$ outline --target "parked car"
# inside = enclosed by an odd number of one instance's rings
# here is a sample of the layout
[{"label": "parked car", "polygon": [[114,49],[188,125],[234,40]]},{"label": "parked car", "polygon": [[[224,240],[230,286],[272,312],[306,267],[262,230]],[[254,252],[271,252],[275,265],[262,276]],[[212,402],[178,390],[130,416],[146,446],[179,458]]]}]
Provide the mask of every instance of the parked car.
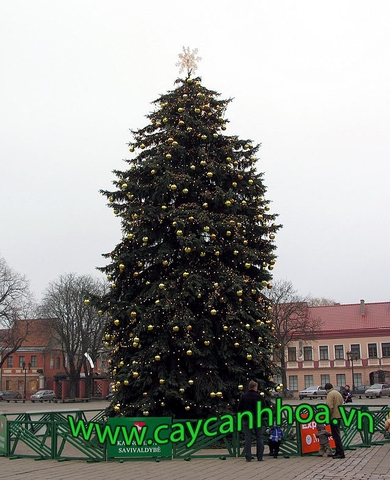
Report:
[{"label": "parked car", "polygon": [[326,398],[327,394],[323,386],[311,386],[305,389],[306,390],[299,391],[299,399],[301,400],[305,398],[313,399],[314,398]]},{"label": "parked car", "polygon": [[375,398],[373,397],[379,398],[386,395],[390,397],[390,389],[389,385],[383,383],[378,383],[369,387],[365,392],[366,399],[367,398]]},{"label": "parked car", "polygon": [[36,394],[31,395],[30,400],[34,403],[35,401],[39,401],[41,402],[46,401],[50,401],[55,400],[56,396],[53,390],[41,390],[34,393]]},{"label": "parked car", "polygon": [[20,399],[22,398],[21,394],[19,392],[9,391],[0,391],[0,400]]},{"label": "parked car", "polygon": [[356,387],[352,390],[352,394],[355,395],[360,395],[358,396],[364,395],[366,390],[370,388],[370,385],[362,385],[358,386],[354,386]]},{"label": "parked car", "polygon": [[[274,398],[283,398],[283,391],[276,391],[274,388],[271,393],[271,396]],[[293,398],[293,392],[289,389],[287,387],[286,392],[286,398]]]}]

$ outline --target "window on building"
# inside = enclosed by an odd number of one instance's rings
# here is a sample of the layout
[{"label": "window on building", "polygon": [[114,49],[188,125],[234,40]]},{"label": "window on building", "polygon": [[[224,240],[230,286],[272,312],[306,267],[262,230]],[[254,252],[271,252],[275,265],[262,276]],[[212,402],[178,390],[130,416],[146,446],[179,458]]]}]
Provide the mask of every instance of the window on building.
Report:
[{"label": "window on building", "polygon": [[336,384],[339,386],[345,386],[346,384],[346,375],[344,374],[336,374]]},{"label": "window on building", "polygon": [[311,361],[313,360],[312,347],[304,347],[303,349],[304,357],[304,361]]},{"label": "window on building", "polygon": [[298,389],[298,376],[296,375],[290,375],[289,378],[289,389],[293,391],[293,390],[297,391]]},{"label": "window on building", "polygon": [[350,350],[353,355],[354,353],[354,359],[359,359],[361,358],[360,349],[360,344],[351,344],[351,348]]},{"label": "window on building", "polygon": [[330,375],[328,374],[321,374],[321,384],[323,387],[326,383],[330,383]]},{"label": "window on building", "polygon": [[382,357],[390,357],[390,344],[388,341],[387,343],[383,343],[381,344],[382,350]]},{"label": "window on building", "polygon": [[291,362],[296,362],[297,360],[297,351],[296,347],[288,347],[288,361]]},{"label": "window on building", "polygon": [[7,359],[7,368],[12,368],[13,366],[13,357],[11,356],[10,355]]},{"label": "window on building", "polygon": [[25,358],[24,356],[20,356],[19,359],[19,368],[23,368],[23,363],[25,363]]},{"label": "window on building", "polygon": [[282,350],[283,349],[275,349],[273,352],[273,360],[275,363],[279,363],[281,362]]},{"label": "window on building", "polygon": [[368,358],[376,358],[378,357],[377,350],[377,344],[375,343],[369,343],[368,346]]},{"label": "window on building", "polygon": [[274,378],[274,382],[280,384],[282,383],[282,376],[280,375],[275,375]]},{"label": "window on building", "polygon": [[354,385],[355,387],[363,385],[362,374],[360,373],[354,373]]},{"label": "window on building", "polygon": [[335,359],[338,360],[344,360],[344,346],[342,345],[335,345],[334,350],[335,348]]},{"label": "window on building", "polygon": [[56,357],[55,361],[56,365],[56,367],[54,368],[59,369],[61,368],[61,357]]},{"label": "window on building", "polygon": [[313,380],[313,375],[304,375],[304,387],[307,388],[314,385]]},{"label": "window on building", "polygon": [[[320,346],[319,349],[320,356],[320,360],[329,360],[329,355],[328,346]],[[327,383],[326,381],[325,383]]]},{"label": "window on building", "polygon": [[33,368],[37,367],[37,356],[33,355],[31,357],[31,367]]}]

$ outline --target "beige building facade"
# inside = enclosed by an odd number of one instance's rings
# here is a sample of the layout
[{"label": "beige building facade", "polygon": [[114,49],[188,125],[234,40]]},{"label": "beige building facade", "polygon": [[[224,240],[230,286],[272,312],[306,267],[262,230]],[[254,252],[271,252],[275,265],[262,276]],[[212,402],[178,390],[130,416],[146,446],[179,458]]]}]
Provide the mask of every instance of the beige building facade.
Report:
[{"label": "beige building facade", "polygon": [[350,385],[351,388],[376,383],[390,383],[390,302],[372,303],[366,303],[362,300],[357,304],[321,306],[308,308],[308,314],[320,320],[321,325],[319,330],[315,333],[314,338],[305,338],[304,334],[300,335],[288,344],[285,354],[286,358],[287,387],[291,390],[296,392],[313,385],[323,385],[329,382],[336,386]]}]

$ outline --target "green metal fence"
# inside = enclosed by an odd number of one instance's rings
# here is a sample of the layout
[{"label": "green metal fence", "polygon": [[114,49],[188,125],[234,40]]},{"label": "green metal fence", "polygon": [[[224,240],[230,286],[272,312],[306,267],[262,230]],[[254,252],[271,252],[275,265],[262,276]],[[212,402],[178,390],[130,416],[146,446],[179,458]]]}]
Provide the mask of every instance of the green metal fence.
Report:
[{"label": "green metal fence", "polygon": [[[94,434],[87,441],[81,436],[73,437],[68,419],[70,415],[76,422],[80,420],[87,426],[91,422],[100,425],[103,429],[107,424],[103,410],[76,410],[41,412],[31,412],[9,415],[0,415],[0,454],[11,458],[29,457],[37,459],[47,459],[66,460],[79,459],[92,462],[107,461],[107,444],[99,442]],[[385,435],[384,424],[390,409],[389,405],[348,405],[346,406],[347,417],[353,416],[351,424],[341,426],[343,444],[347,450],[390,442],[390,437]],[[236,419],[234,419],[234,432],[225,434],[220,431],[221,422],[216,421],[209,426],[208,434],[200,432],[191,446],[187,446],[191,437],[189,431],[186,439],[172,444],[172,458],[211,457],[239,457],[245,455],[243,434],[237,431]],[[282,425],[284,436],[280,451],[281,455],[290,456],[302,455],[302,437],[300,424],[288,422],[287,414],[282,414]],[[175,419],[172,424],[190,422],[196,423],[198,420],[183,420]],[[264,441],[267,446],[266,435]]]}]

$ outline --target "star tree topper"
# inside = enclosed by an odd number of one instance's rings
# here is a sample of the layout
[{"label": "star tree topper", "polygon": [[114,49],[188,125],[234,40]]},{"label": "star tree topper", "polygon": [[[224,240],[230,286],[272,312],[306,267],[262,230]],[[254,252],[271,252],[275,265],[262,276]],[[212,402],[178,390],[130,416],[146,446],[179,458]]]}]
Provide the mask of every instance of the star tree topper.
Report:
[{"label": "star tree topper", "polygon": [[187,69],[188,76],[190,76],[192,72],[197,69],[197,62],[202,61],[201,57],[196,56],[198,52],[198,49],[195,49],[191,52],[189,47],[183,47],[183,53],[179,53],[179,61],[175,65],[180,67],[180,74],[183,70]]}]

